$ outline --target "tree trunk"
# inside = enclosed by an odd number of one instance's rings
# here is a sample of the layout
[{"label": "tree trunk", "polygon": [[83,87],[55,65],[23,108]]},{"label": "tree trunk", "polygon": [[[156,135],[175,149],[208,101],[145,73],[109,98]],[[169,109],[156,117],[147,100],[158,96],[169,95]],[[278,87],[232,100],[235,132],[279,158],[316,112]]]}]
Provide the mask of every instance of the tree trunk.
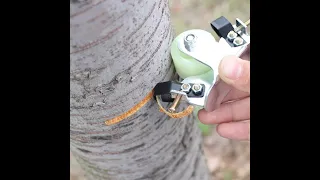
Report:
[{"label": "tree trunk", "polygon": [[85,172],[88,180],[109,179],[115,180],[156,179],[185,180],[192,179],[207,180],[209,176],[202,150],[202,138],[196,122],[191,116],[180,119],[172,119],[160,112],[156,102],[152,99],[134,115],[114,125],[108,126],[104,124],[105,120],[115,117],[128,110],[143,99],[158,82],[172,79],[174,72],[174,67],[170,55],[170,45],[173,39],[173,31],[170,24],[170,14],[167,0],[71,0],[70,5],[71,10],[70,19],[70,65],[70,149]]}]

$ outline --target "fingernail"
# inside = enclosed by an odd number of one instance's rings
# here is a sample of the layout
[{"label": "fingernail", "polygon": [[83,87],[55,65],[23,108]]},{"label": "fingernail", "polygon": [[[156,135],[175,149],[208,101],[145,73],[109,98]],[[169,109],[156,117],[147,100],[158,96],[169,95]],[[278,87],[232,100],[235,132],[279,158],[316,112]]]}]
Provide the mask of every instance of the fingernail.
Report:
[{"label": "fingernail", "polygon": [[242,71],[242,67],[240,63],[238,63],[236,59],[233,59],[229,58],[231,59],[226,59],[222,61],[222,66],[223,74],[228,78],[234,80],[238,79],[240,76]]}]

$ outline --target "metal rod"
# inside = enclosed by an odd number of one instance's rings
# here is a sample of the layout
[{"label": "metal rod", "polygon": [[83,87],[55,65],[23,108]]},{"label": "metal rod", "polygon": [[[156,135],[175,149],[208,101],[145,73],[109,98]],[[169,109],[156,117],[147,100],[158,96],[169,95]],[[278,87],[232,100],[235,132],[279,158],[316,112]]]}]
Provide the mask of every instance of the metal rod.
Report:
[{"label": "metal rod", "polygon": [[[238,32],[242,27],[243,29],[243,25],[238,26],[235,30],[235,32]],[[244,24],[247,26],[251,25],[250,24],[250,19],[248,19]]]},{"label": "metal rod", "polygon": [[181,94],[178,94],[174,100],[172,106],[167,110],[171,113],[175,112],[176,108],[176,107],[178,104],[182,96]]}]

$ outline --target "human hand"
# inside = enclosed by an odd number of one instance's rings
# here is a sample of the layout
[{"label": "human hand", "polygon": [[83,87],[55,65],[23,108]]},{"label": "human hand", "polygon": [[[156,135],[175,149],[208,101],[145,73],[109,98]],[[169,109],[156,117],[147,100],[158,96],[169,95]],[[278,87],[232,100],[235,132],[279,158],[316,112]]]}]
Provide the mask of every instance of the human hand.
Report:
[{"label": "human hand", "polygon": [[220,80],[214,87],[209,95],[209,100],[208,102],[211,107],[209,107],[210,113],[203,109],[199,111],[198,116],[200,121],[205,124],[217,124],[217,131],[220,136],[231,139],[240,140],[250,140],[250,57],[248,51],[244,56],[240,58],[233,56],[228,56],[224,58],[221,62],[219,66],[219,74]]}]

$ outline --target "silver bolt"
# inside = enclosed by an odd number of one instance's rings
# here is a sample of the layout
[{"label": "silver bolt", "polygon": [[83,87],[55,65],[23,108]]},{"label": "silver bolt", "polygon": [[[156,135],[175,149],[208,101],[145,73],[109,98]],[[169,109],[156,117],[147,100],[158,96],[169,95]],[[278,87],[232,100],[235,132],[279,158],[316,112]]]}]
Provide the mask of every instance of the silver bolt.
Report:
[{"label": "silver bolt", "polygon": [[244,40],[242,38],[238,37],[234,39],[233,44],[236,44],[234,45],[239,46],[243,44]]},{"label": "silver bolt", "polygon": [[228,39],[231,40],[235,39],[238,35],[238,34],[233,31],[230,31],[227,36]]},{"label": "silver bolt", "polygon": [[201,94],[202,90],[202,86],[199,84],[195,84],[192,86],[192,90],[195,95],[197,95]]},{"label": "silver bolt", "polygon": [[184,93],[189,93],[191,88],[191,85],[189,84],[182,84],[181,87],[181,91],[186,92]]},{"label": "silver bolt", "polygon": [[191,34],[188,34],[186,37],[187,42],[188,41],[191,41],[195,39],[195,35]]},{"label": "silver bolt", "polygon": [[180,94],[178,94],[174,100],[172,106],[171,104],[171,108],[170,106],[168,110],[170,113],[174,113],[177,107],[179,102],[181,99],[182,95]]},{"label": "silver bolt", "polygon": [[194,48],[197,37],[193,34],[189,34],[185,36],[184,41],[185,48],[189,51],[192,51],[193,47]]}]

